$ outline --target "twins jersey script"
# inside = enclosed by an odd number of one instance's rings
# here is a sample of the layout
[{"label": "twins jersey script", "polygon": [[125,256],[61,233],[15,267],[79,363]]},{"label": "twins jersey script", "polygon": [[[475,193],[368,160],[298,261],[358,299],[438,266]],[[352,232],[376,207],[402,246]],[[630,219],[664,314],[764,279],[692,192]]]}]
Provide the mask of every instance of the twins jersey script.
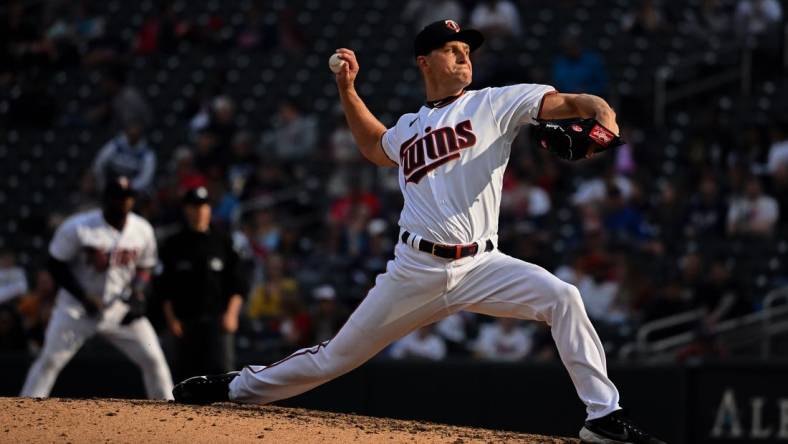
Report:
[{"label": "twins jersey script", "polygon": [[[50,244],[49,253],[55,258],[70,265],[71,270],[88,295],[102,298],[104,304],[108,306],[116,299],[127,299],[129,287],[137,268],[153,268],[157,262],[156,243],[152,227],[146,220],[131,212],[122,231],[118,231],[104,220],[101,210],[97,209],[75,215],[64,222],[55,234]],[[58,295],[58,304],[63,304],[68,307],[83,307],[66,290],[61,288]]]},{"label": "twins jersey script", "polygon": [[411,233],[416,233],[431,241],[446,244],[466,244],[483,239],[496,239],[503,177],[510,154],[511,144],[522,124],[533,123],[538,113],[543,96],[555,89],[545,85],[521,84],[499,88],[488,88],[477,91],[467,91],[453,101],[434,107],[422,106],[418,112],[403,115],[394,127],[386,131],[382,139],[382,145],[388,157],[399,165],[399,182],[405,201],[399,223],[401,228]]},{"label": "twins jersey script", "polygon": [[101,297],[104,307],[96,316],[89,316],[81,303],[62,287],[59,291],[55,306],[46,331],[44,346],[28,373],[20,396],[45,398],[49,395],[59,373],[87,340],[94,335],[99,335],[115,346],[140,368],[147,396],[152,399],[172,399],[172,377],[155,331],[147,318],[141,317],[129,322],[122,322],[130,307],[125,302],[131,293],[131,283],[138,268],[151,268],[157,264],[156,243],[152,227],[145,219],[132,213],[128,214],[123,230],[118,230],[107,223],[100,209],[77,214],[66,220],[57,230],[50,244],[49,252],[53,258],[67,264],[78,282],[89,297]]},{"label": "twins jersey script", "polygon": [[303,349],[274,364],[246,367],[229,384],[229,399],[242,402],[269,403],[301,393],[353,369],[408,333],[461,311],[544,322],[550,325],[557,348],[590,419],[600,418],[618,409],[619,393],[606,374],[606,361],[602,345],[587,315],[577,288],[560,280],[544,268],[504,254],[496,248],[503,175],[509,158],[511,144],[520,126],[534,122],[538,116],[544,95],[554,92],[553,87],[526,84],[464,92],[459,96],[423,106],[417,113],[403,115],[394,127],[384,133],[381,144],[388,157],[399,165],[399,182],[405,200],[399,223],[401,230],[392,260],[387,263],[386,272],[378,276],[373,287],[334,338],[310,348]]}]

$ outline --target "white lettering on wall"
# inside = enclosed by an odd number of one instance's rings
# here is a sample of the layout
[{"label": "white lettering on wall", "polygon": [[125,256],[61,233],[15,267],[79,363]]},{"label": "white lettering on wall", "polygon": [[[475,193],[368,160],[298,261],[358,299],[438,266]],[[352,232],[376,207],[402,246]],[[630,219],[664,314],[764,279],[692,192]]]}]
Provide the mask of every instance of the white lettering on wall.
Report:
[{"label": "white lettering on wall", "polygon": [[765,398],[761,397],[756,397],[751,399],[752,415],[752,425],[750,435],[751,438],[758,439],[767,439],[772,435],[773,431],[771,427],[763,427],[763,407],[765,403]]},{"label": "white lettering on wall", "polygon": [[788,440],[788,399],[779,399],[780,415],[779,425],[778,439],[784,439]]},{"label": "white lettering on wall", "polygon": [[[711,433],[711,437],[722,437],[724,436],[734,438],[741,437],[743,433],[735,399],[735,392],[731,389],[727,389],[724,393],[716,414],[716,418]],[[726,429],[730,429],[730,433],[725,433]]]}]

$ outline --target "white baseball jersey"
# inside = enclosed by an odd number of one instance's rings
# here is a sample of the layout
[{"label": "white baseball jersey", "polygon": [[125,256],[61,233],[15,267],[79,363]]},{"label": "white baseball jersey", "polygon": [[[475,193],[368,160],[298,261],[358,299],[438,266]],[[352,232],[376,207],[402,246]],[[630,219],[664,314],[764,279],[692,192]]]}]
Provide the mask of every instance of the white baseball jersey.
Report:
[{"label": "white baseball jersey", "polygon": [[[300,394],[357,367],[394,341],[419,328],[463,310],[488,315],[540,321],[549,324],[559,353],[581,399],[586,404],[588,420],[602,417],[620,408],[618,391],[607,376],[604,349],[585,311],[577,288],[562,281],[543,268],[506,255],[496,249],[481,249],[474,255],[456,259],[438,257],[414,247],[419,236],[429,241],[447,244],[467,244],[489,240],[496,241],[504,172],[518,127],[538,117],[543,97],[555,90],[547,85],[522,85],[469,91],[456,98],[443,100],[439,106],[424,106],[416,113],[407,114],[383,134],[382,145],[386,155],[399,165],[399,182],[405,200],[399,225],[414,236],[395,245],[394,260],[388,262],[386,272],[378,276],[373,287],[334,338],[313,347],[302,349],[271,365],[245,367],[229,385],[229,399],[240,402],[268,403]],[[519,354],[527,348],[520,344]]]},{"label": "white baseball jersey", "polygon": [[399,223],[403,229],[431,241],[446,244],[464,244],[496,238],[504,170],[509,160],[511,145],[521,125],[534,122],[539,112],[544,95],[555,90],[550,85],[521,84],[466,92],[454,100],[433,108],[423,105],[418,112],[403,115],[395,126],[384,132],[382,146],[387,156],[399,165],[399,182],[404,198],[404,204]]},{"label": "white baseball jersey", "polygon": [[[101,297],[104,303],[108,306],[117,299],[127,299],[130,284],[137,268],[151,268],[157,263],[156,243],[152,227],[145,219],[133,213],[129,214],[122,232],[105,222],[101,209],[97,209],[76,214],[65,221],[57,230],[49,246],[49,252],[54,258],[69,264],[72,272],[87,294]],[[58,295],[57,303],[74,308],[81,308],[82,304],[75,299],[65,289],[61,288]]]},{"label": "white baseball jersey", "polygon": [[49,251],[54,258],[69,264],[71,270],[88,295],[102,297],[106,307],[98,317],[86,316],[82,304],[64,289],[60,289],[51,319],[48,325],[43,349],[29,370],[21,392],[23,397],[48,397],[60,372],[88,339],[96,334],[102,336],[132,360],[141,370],[147,395],[152,399],[172,399],[172,377],[155,331],[147,318],[142,317],[124,325],[122,320],[130,308],[120,300],[126,299],[136,268],[151,268],[157,263],[155,239],[151,225],[140,216],[130,213],[122,230],[118,231],[105,221],[101,209],[74,214],[60,226],[50,244]]}]

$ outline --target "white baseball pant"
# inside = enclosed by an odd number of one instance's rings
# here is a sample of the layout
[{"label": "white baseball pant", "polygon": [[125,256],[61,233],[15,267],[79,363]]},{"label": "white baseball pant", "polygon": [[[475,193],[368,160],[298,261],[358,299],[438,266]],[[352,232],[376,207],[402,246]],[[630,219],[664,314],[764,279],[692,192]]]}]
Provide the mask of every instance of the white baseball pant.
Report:
[{"label": "white baseball pant", "polygon": [[587,407],[588,419],[599,418],[620,408],[618,391],[607,375],[605,354],[599,338],[588,317],[577,288],[562,281],[543,268],[506,255],[496,250],[457,260],[441,259],[399,242],[395,249],[395,259],[388,262],[386,273],[378,276],[374,287],[333,339],[310,348],[305,348],[278,362],[267,366],[248,366],[230,384],[229,397],[234,401],[265,404],[300,394],[358,367],[392,342],[420,327],[462,310],[495,316],[544,321],[552,327],[552,333],[562,361],[569,373],[578,394]]},{"label": "white baseball pant", "polygon": [[144,317],[136,319],[127,325],[120,325],[120,321],[128,310],[124,303],[117,301],[103,311],[101,319],[87,318],[81,309],[69,308],[58,305],[53,312],[52,317],[47,327],[44,345],[39,355],[29,370],[20,397],[48,397],[59,373],[89,338],[96,334],[100,335],[120,350],[135,364],[141,369],[147,396],[151,399],[162,399],[171,400],[173,384],[171,374],[157,336],[148,319]]}]

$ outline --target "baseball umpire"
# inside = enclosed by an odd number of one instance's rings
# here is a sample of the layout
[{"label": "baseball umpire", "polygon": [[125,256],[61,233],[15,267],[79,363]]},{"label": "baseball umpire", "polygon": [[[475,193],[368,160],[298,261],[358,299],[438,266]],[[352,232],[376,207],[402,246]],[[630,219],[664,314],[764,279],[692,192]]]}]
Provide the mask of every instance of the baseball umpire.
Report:
[{"label": "baseball umpire", "polygon": [[175,375],[226,372],[234,368],[234,342],[240,310],[246,290],[246,284],[240,269],[240,261],[229,237],[211,227],[211,210],[208,191],[205,187],[197,187],[186,192],[183,198],[184,225],[179,231],[163,242],[160,255],[162,268],[156,284],[156,291],[163,301],[163,309],[170,332],[177,338],[175,356]]},{"label": "baseball umpire", "polygon": [[49,246],[49,259],[48,268],[60,290],[57,295],[54,309],[46,331],[44,344],[40,354],[29,370],[20,396],[45,397],[49,395],[59,373],[87,340],[96,333],[106,339],[130,358],[142,371],[147,397],[154,399],[171,399],[172,378],[156,334],[148,319],[144,317],[145,309],[144,299],[152,269],[157,263],[156,242],[151,225],[143,218],[131,212],[135,201],[135,193],[127,177],[121,176],[109,180],[104,190],[101,209],[91,210],[71,216],[58,228]]},{"label": "baseball umpire", "polygon": [[601,98],[584,94],[560,94],[548,85],[522,84],[471,91],[472,69],[470,53],[483,43],[483,35],[474,29],[463,30],[451,19],[428,24],[414,39],[414,56],[424,82],[426,101],[417,112],[404,115],[388,130],[368,109],[353,86],[359,67],[355,54],[349,48],[336,50],[345,63],[335,77],[345,115],[361,153],[370,161],[381,166],[398,167],[400,188],[404,198],[396,256],[334,339],[300,351],[272,365],[246,367],[239,372],[190,378],[177,385],[173,392],[177,402],[200,403],[222,400],[263,404],[300,394],[357,367],[393,341],[418,328],[462,310],[497,316],[544,321],[549,325],[560,356],[582,401],[586,404],[587,419],[580,432],[581,440],[591,443],[663,443],[632,423],[619,406],[619,392],[607,375],[604,349],[587,315],[577,288],[564,282],[541,267],[500,253],[496,246],[503,177],[513,141],[522,125],[535,125],[538,145],[568,160],[580,160],[621,143],[613,109]]}]

